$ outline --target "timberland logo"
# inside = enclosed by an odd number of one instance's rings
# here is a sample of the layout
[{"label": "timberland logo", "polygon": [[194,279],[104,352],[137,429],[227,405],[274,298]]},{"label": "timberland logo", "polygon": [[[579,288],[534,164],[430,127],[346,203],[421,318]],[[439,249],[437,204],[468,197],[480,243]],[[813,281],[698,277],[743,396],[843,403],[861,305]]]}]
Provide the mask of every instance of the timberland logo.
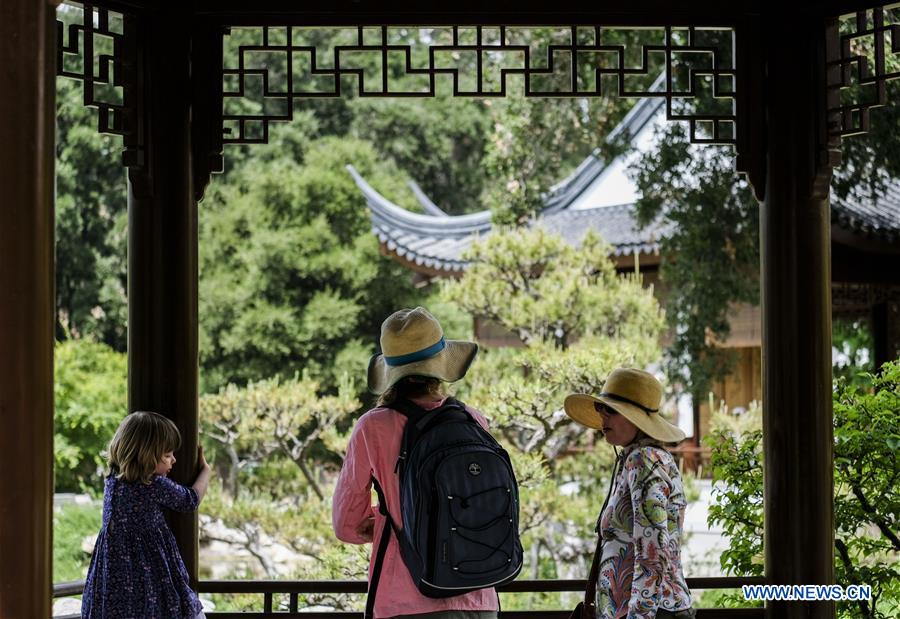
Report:
[{"label": "timberland logo", "polygon": [[477,463],[474,462],[469,464],[468,471],[471,475],[475,476],[480,475],[481,471],[481,466]]}]

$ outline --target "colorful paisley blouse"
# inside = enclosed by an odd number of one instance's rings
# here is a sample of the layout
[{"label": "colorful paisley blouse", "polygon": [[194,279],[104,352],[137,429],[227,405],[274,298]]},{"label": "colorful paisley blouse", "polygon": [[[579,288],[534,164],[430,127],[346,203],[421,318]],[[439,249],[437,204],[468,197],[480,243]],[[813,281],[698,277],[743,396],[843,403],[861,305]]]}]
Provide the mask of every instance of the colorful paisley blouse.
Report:
[{"label": "colorful paisley blouse", "polygon": [[681,477],[672,455],[652,439],[643,439],[625,447],[608,506],[601,515],[600,526],[604,542],[599,575],[597,608],[600,619],[650,619],[655,617],[658,608],[675,611],[691,608],[691,597],[682,572],[680,550],[686,501]]}]

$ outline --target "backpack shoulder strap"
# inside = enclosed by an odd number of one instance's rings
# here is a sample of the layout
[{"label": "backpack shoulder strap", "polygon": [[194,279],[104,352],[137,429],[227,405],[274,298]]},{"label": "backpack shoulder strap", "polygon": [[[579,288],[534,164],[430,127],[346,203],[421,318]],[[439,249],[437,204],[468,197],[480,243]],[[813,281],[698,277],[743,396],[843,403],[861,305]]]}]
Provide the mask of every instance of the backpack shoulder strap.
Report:
[{"label": "backpack shoulder strap", "polygon": [[421,434],[421,430],[419,426],[420,421],[431,412],[424,409],[410,400],[401,399],[394,402],[389,406],[404,415],[407,419],[404,429],[397,461],[394,472],[399,473],[407,458],[413,446],[416,442]]},{"label": "backpack shoulder strap", "polygon": [[404,428],[400,451],[394,472],[399,474],[413,447],[418,441],[421,436],[435,425],[448,419],[443,413],[451,410],[463,415],[470,421],[477,424],[477,422],[461,402],[451,397],[447,397],[441,406],[428,410],[409,400],[401,399],[392,403],[390,407],[407,417],[407,422]]},{"label": "backpack shoulder strap", "polygon": [[372,577],[368,587],[364,619],[374,619],[374,604],[386,552],[392,531],[396,534],[395,528],[395,524],[387,508],[387,501],[383,491],[378,481],[373,478],[373,485],[378,497],[380,513],[385,516],[386,520],[379,543],[375,560]]},{"label": "backpack shoulder strap", "polygon": [[421,418],[417,424],[417,431],[421,434],[426,432],[439,423],[453,419],[459,420],[464,419],[476,424],[479,423],[466,408],[464,404],[457,400],[451,397],[447,397],[440,407],[427,411],[427,415]]}]

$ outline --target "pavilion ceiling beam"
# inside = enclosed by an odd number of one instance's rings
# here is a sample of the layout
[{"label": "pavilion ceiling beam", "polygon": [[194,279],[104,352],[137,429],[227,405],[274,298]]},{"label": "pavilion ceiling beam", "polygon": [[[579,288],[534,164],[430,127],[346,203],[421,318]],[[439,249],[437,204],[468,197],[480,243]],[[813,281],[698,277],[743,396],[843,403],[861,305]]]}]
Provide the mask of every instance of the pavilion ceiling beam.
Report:
[{"label": "pavilion ceiling beam", "polygon": [[229,25],[293,25],[316,26],[376,25],[384,23],[403,25],[447,25],[480,23],[518,25],[584,23],[600,23],[617,26],[648,27],[659,26],[659,15],[665,15],[667,22],[674,25],[721,26],[729,24],[735,15],[759,13],[759,1],[737,0],[726,4],[712,0],[676,3],[665,0],[637,0],[633,2],[600,2],[589,4],[575,0],[548,3],[542,0],[520,0],[514,3],[486,3],[475,0],[456,0],[452,2],[417,3],[400,0],[373,1],[339,0],[326,4],[308,5],[298,12],[296,3],[288,0],[261,0],[251,5],[239,0],[199,0],[195,5],[196,15]]}]

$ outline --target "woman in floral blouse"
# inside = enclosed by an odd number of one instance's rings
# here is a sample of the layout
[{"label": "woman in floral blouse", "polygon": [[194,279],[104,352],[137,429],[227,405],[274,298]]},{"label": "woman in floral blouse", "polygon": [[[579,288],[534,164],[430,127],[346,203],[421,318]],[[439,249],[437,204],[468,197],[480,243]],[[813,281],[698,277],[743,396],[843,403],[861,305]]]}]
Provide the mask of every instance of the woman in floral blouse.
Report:
[{"label": "woman in floral blouse", "polygon": [[686,438],[681,430],[661,417],[659,411],[663,390],[661,384],[653,375],[637,369],[621,368],[611,372],[600,395],[572,394],[565,399],[566,413],[582,425],[601,430],[607,442],[624,448],[617,456],[614,478],[608,499],[598,521],[597,530],[602,543],[597,584],[597,615],[601,619],[693,618],[690,594],[682,571],[680,551],[686,502],[681,476],[672,456],[665,447]]}]

